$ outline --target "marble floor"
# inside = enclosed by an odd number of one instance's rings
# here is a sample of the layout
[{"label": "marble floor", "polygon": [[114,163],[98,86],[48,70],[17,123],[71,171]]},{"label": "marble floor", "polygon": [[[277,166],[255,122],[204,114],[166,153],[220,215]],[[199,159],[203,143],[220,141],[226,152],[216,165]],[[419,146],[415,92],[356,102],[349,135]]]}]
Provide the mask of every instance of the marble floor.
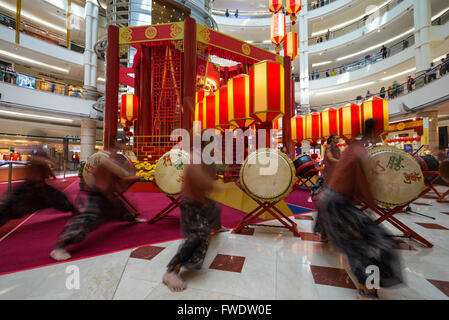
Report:
[{"label": "marble floor", "polygon": [[[259,225],[253,225],[242,234],[222,233],[213,235],[203,268],[198,271],[184,271],[180,274],[187,282],[188,288],[182,293],[171,293],[161,281],[166,265],[177,250],[180,240],[166,242],[108,254],[4,275],[0,276],[0,299],[80,299],[115,300],[130,299],[143,300],[178,299],[197,300],[212,299],[216,300],[291,299],[297,300],[310,299],[351,300],[356,299],[356,292],[352,283],[342,268],[342,258],[330,245],[321,243],[312,233],[316,212],[295,217],[302,237],[297,238],[277,221],[269,221]],[[397,249],[402,258],[402,265],[406,283],[398,287],[379,290],[380,298],[400,300],[418,299],[449,300],[449,204],[437,202],[431,199],[420,199],[411,206],[414,211],[436,219],[412,213],[402,213],[394,216],[435,245],[428,248],[413,240],[402,238]],[[400,233],[388,224],[383,224],[395,234]]]}]

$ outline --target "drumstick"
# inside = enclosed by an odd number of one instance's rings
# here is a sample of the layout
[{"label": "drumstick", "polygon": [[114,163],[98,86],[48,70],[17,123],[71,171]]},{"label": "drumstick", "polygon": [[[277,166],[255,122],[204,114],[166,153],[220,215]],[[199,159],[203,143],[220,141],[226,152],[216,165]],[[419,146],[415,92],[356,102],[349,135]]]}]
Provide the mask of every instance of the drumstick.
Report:
[{"label": "drumstick", "polygon": [[424,144],[422,145],[421,146],[417,151],[412,154],[412,156],[415,156],[424,146]]}]

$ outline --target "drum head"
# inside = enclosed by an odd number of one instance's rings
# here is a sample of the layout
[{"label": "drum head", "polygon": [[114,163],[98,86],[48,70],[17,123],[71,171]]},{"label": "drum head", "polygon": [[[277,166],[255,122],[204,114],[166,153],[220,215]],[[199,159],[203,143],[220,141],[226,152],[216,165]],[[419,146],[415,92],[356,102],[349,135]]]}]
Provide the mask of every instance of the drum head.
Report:
[{"label": "drum head", "polygon": [[272,202],[286,197],[292,190],[296,180],[294,164],[286,155],[274,149],[259,149],[249,155],[242,165],[240,171],[240,182],[245,191],[256,199],[266,202]]},{"label": "drum head", "polygon": [[178,149],[172,149],[161,157],[156,164],[154,177],[157,185],[160,190],[167,195],[174,196],[179,195],[181,192],[183,176],[184,164],[189,163],[189,154],[185,151]]},{"label": "drum head", "polygon": [[88,158],[84,167],[83,172],[83,177],[85,181],[85,183],[89,186],[93,186],[95,181],[94,174],[93,176],[93,171],[95,167],[102,163],[104,161],[110,158],[110,154],[107,152],[102,151],[94,154]]},{"label": "drum head", "polygon": [[375,172],[373,184],[373,191],[376,201],[383,206],[397,206],[402,205],[418,197],[425,187],[424,182],[424,177],[420,167],[416,160],[409,154],[401,150],[394,147],[384,146],[378,146],[367,150],[373,162]]}]

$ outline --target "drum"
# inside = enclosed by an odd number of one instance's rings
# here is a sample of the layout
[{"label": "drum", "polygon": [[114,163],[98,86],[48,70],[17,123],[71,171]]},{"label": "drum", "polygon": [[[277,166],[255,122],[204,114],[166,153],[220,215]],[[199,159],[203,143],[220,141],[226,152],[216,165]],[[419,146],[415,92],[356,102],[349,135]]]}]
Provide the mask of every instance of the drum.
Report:
[{"label": "drum", "polygon": [[316,168],[314,160],[308,155],[301,155],[297,157],[296,157],[293,162],[297,173],[300,177],[304,177],[310,171],[315,169]]},{"label": "drum", "polygon": [[290,194],[296,181],[295,168],[294,164],[285,154],[274,149],[259,149],[248,156],[242,165],[240,171],[240,182],[244,190],[253,197],[264,202],[273,202],[281,199]]},{"label": "drum", "polygon": [[183,178],[184,163],[189,163],[189,154],[185,151],[178,149],[172,149],[161,157],[156,164],[154,177],[157,185],[160,190],[167,195],[172,196],[180,195],[181,191]]},{"label": "drum", "polygon": [[84,167],[83,172],[83,176],[85,183],[89,186],[93,186],[94,182],[94,178],[93,173],[94,168],[100,164],[104,161],[108,160],[112,160],[116,163],[130,175],[135,175],[135,171],[134,166],[131,160],[127,156],[120,154],[116,154],[112,159],[110,153],[102,151],[94,154],[88,159]]},{"label": "drum", "polygon": [[[415,158],[416,160],[419,164],[423,172],[424,171],[439,171],[439,162],[435,157],[431,155],[427,155],[421,156],[416,155]],[[429,182],[433,180],[437,175],[433,174],[432,174],[425,176],[426,182]]]},{"label": "drum", "polygon": [[384,146],[377,146],[367,150],[373,162],[375,174],[373,184],[373,191],[375,199],[379,205],[390,207],[402,205],[418,197],[425,187],[423,174],[420,167],[414,157],[403,151],[394,147]]}]

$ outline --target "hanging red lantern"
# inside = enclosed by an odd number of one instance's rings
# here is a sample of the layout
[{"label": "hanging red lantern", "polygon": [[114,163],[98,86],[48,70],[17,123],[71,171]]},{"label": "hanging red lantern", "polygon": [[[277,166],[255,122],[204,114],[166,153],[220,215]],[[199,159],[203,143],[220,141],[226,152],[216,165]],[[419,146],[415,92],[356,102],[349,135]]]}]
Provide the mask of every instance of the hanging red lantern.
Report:
[{"label": "hanging red lantern", "polygon": [[340,131],[340,135],[348,139],[353,139],[360,135],[362,132],[361,113],[359,105],[352,103],[339,109],[339,115],[340,123],[339,121]]},{"label": "hanging red lantern", "polygon": [[292,22],[293,27],[294,26],[297,19],[296,15],[297,16],[301,10],[301,0],[286,0],[286,13],[291,16],[290,18]]},{"label": "hanging red lantern", "polygon": [[418,135],[416,138],[415,136],[415,141],[419,142],[421,139],[420,135],[419,137]]},{"label": "hanging red lantern", "polygon": [[320,114],[316,112],[312,112],[314,113],[309,113],[305,118],[305,139],[311,141],[313,145],[317,143],[316,142],[322,138],[321,131],[321,127]]},{"label": "hanging red lantern", "polygon": [[230,124],[236,127],[244,129],[248,128],[255,121],[250,115],[250,91],[249,87],[250,77],[247,75],[239,75],[232,78],[228,81],[228,107],[229,115],[228,117]]},{"label": "hanging red lantern", "polygon": [[281,48],[281,44],[285,41],[286,33],[286,21],[285,16],[283,13],[279,12],[272,16],[271,23],[271,39],[272,43],[276,45],[276,49],[275,50],[277,54],[280,54]]},{"label": "hanging red lantern", "polygon": [[336,134],[340,136],[340,125],[339,113],[337,109],[333,108],[327,108],[321,112],[320,116],[322,132],[322,137],[325,139],[329,138],[332,134]]},{"label": "hanging red lantern", "polygon": [[269,0],[269,11],[273,13],[278,13],[282,8],[282,0]]},{"label": "hanging red lantern", "polygon": [[136,95],[132,94],[123,94],[121,97],[120,119],[120,123],[125,129],[128,128],[128,131],[125,130],[125,132],[129,132],[132,137],[132,132],[129,131],[129,127],[133,125],[133,122],[137,119],[138,111],[138,98]]},{"label": "hanging red lantern", "polygon": [[295,60],[298,56],[298,35],[296,32],[292,31],[293,32],[288,33],[285,40],[284,49],[284,56],[290,56],[292,60]]},{"label": "hanging red lantern", "polygon": [[302,115],[298,115],[292,118],[291,119],[291,135],[292,141],[296,143],[301,143],[304,139],[305,141],[305,117],[301,116]]},{"label": "hanging red lantern", "polygon": [[362,131],[364,128],[364,121],[373,118],[375,122],[374,126],[374,130],[376,135],[380,135],[385,132],[388,131],[389,127],[388,102],[388,100],[382,99],[378,97],[374,97],[362,103],[361,107],[362,121]]},{"label": "hanging red lantern", "polygon": [[250,80],[250,115],[259,122],[266,124],[276,120],[284,114],[285,100],[284,69],[283,65],[277,62],[271,61],[265,61],[254,64],[250,70],[249,76]]}]

